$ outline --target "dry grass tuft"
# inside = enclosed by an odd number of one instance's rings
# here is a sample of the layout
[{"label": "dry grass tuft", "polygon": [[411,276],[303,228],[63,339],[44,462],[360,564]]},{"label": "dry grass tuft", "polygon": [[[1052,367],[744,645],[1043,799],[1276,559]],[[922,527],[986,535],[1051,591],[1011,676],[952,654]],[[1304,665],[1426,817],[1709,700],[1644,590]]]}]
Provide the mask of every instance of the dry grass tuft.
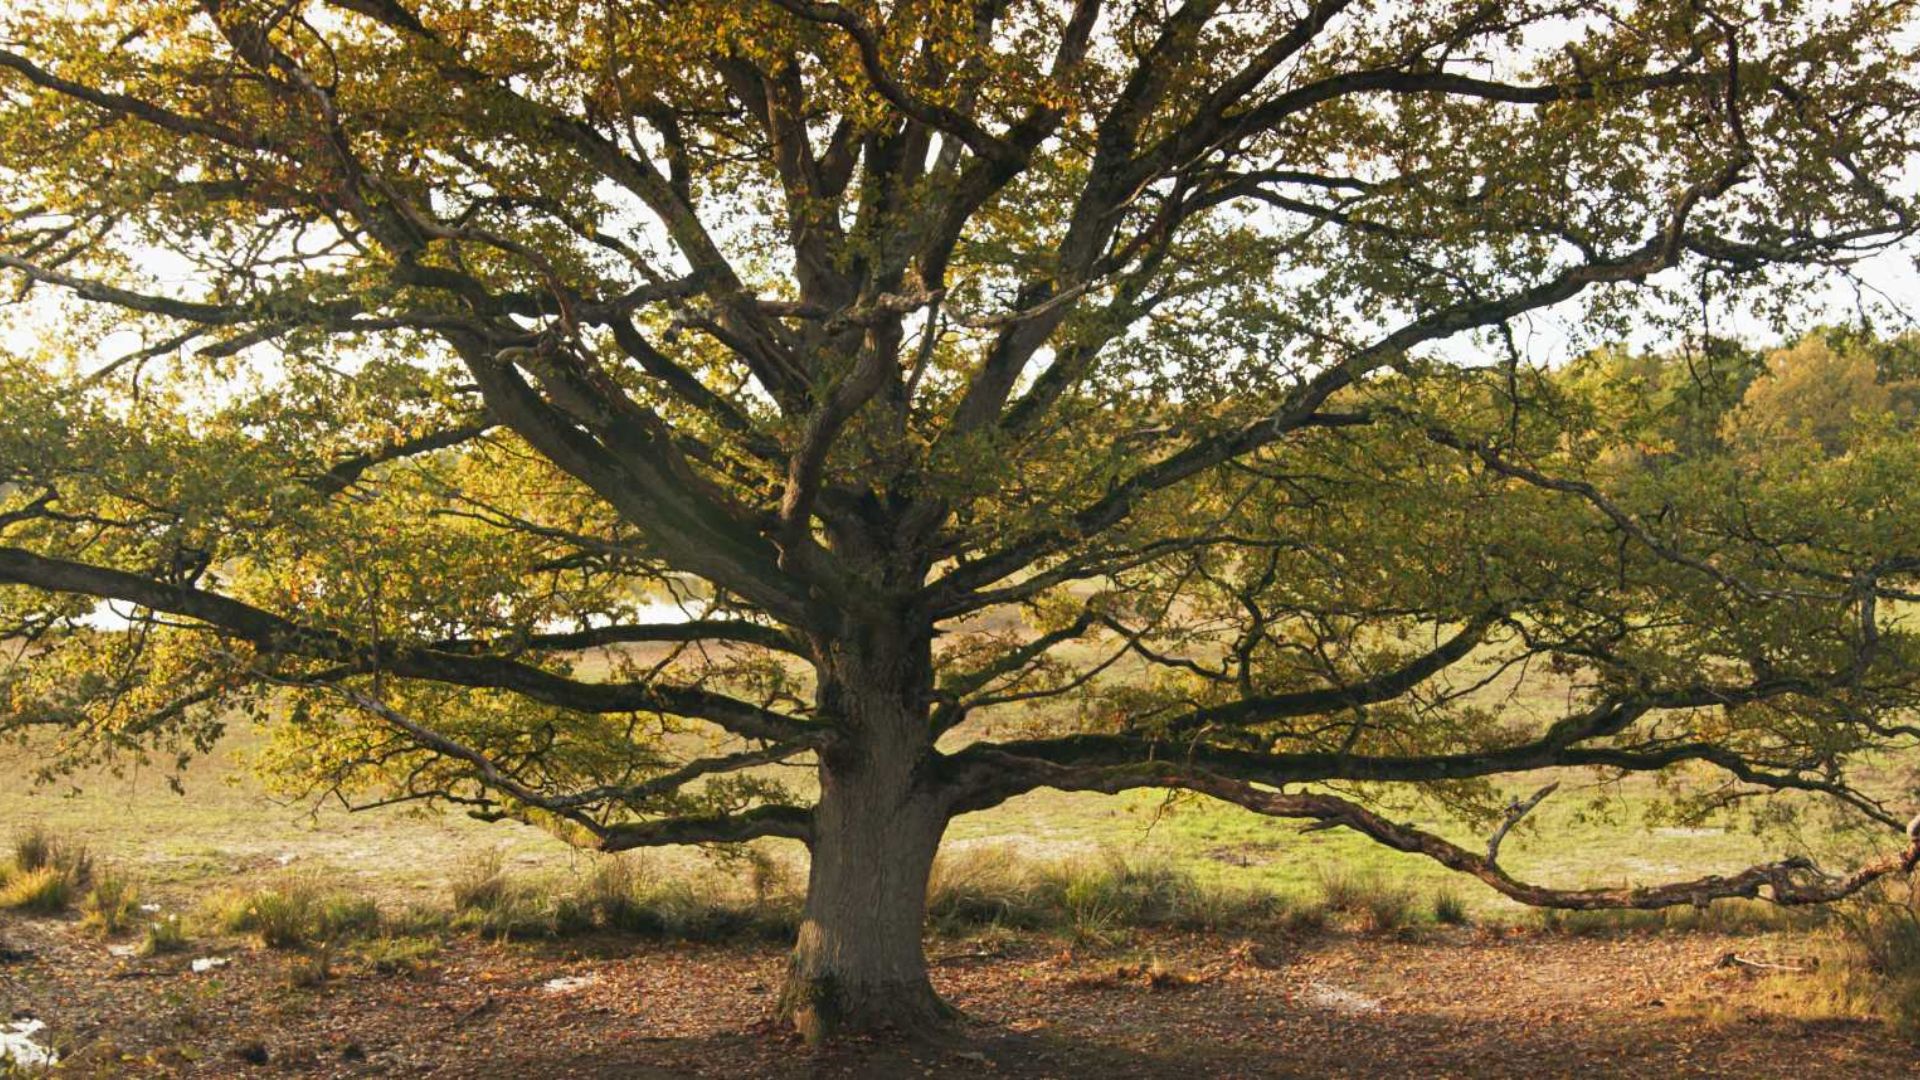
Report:
[{"label": "dry grass tuft", "polygon": [[1225,929],[1289,925],[1290,906],[1273,893],[1202,883],[1187,872],[1161,860],[1133,860],[1117,855],[1043,862],[1023,859],[1002,848],[986,848],[955,855],[943,855],[935,864],[928,900],[929,921],[936,931],[959,934],[993,926],[1064,933],[1082,943],[1109,944],[1134,927],[1169,927],[1185,929]]},{"label": "dry grass tuft", "polygon": [[53,914],[66,910],[93,878],[93,859],[85,846],[67,839],[36,823],[17,831],[13,837],[11,863],[0,867],[0,907],[42,914]]}]

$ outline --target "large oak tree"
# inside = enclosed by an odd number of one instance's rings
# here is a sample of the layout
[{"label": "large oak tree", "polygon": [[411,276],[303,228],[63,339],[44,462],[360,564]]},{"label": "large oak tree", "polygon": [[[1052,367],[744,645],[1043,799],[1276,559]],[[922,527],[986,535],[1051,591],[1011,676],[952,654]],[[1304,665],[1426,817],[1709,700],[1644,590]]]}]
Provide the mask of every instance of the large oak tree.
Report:
[{"label": "large oak tree", "polygon": [[[1709,0],[727,0],[21,0],[0,16],[0,272],[15,298],[0,389],[0,618],[9,726],[57,728],[60,768],[124,749],[203,750],[237,707],[270,714],[283,731],[278,773],[358,801],[425,800],[531,820],[603,849],[789,837],[810,848],[808,898],[781,1010],[808,1033],[940,1021],[920,942],[927,875],[948,820],[1032,790],[1186,789],[1271,815],[1345,826],[1541,905],[1650,907],[1736,895],[1818,902],[1912,862],[1900,851],[1836,877],[1795,858],[1730,875],[1620,889],[1553,889],[1380,810],[1381,784],[1413,783],[1506,829],[1493,780],[1571,766],[1713,775],[1708,802],[1810,792],[1895,835],[1903,817],[1854,782],[1853,764],[1911,744],[1916,642],[1897,617],[1920,570],[1911,434],[1863,415],[1840,447],[1785,434],[1757,450],[1694,416],[1734,401],[1708,338],[1680,336],[1697,379],[1659,406],[1618,378],[1529,367],[1512,327],[1548,307],[1597,334],[1696,320],[1749,297],[1771,312],[1909,234],[1916,102],[1909,3]],[[1570,688],[1557,718],[1516,719],[1482,691],[1542,669]]]}]

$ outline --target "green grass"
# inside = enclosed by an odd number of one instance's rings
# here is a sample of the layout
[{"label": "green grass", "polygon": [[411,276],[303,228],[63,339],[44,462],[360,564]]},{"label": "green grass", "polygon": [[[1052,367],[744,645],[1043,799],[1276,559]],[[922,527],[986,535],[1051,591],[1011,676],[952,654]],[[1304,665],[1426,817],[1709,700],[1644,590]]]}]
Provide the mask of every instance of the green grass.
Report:
[{"label": "green grass", "polygon": [[328,803],[289,801],[270,795],[249,768],[264,738],[255,730],[238,724],[235,731],[208,756],[194,760],[178,778],[185,794],[169,786],[170,771],[132,766],[119,775],[103,770],[45,786],[31,782],[36,759],[31,745],[0,746],[0,822],[21,822],[72,840],[139,879],[152,898],[203,895],[209,886],[266,887],[294,870],[323,874],[350,890],[373,894],[396,903],[436,901],[445,893],[448,874],[471,854],[497,849],[515,871],[570,869],[585,858],[539,829],[513,822],[479,823],[458,814],[420,814],[398,809],[353,814]]}]

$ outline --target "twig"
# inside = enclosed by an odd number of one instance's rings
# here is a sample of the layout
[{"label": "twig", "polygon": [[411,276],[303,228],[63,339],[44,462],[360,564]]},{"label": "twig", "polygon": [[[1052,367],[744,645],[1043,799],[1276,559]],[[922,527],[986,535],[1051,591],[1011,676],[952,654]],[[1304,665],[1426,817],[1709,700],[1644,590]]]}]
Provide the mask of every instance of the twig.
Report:
[{"label": "twig", "polygon": [[1774,970],[1802,973],[1814,970],[1818,966],[1813,964],[1800,965],[1775,963],[1744,958],[1735,953],[1730,952],[1723,955],[1716,966],[1721,967],[1742,966],[1755,969]]},{"label": "twig", "polygon": [[1554,781],[1544,786],[1527,799],[1510,803],[1502,822],[1489,839],[1486,860],[1489,864],[1495,864],[1500,846],[1511,829],[1541,802],[1558,788],[1560,781]]}]

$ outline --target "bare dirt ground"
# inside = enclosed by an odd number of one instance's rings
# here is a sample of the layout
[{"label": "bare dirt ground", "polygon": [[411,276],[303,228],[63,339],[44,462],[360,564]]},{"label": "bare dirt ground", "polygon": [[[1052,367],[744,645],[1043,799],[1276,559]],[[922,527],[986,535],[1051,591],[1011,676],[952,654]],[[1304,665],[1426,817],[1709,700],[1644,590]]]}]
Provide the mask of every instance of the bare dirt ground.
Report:
[{"label": "bare dirt ground", "polygon": [[[812,1052],[761,1020],[777,986],[782,953],[777,945],[696,945],[595,938],[539,945],[457,939],[407,972],[381,972],[361,959],[340,958],[329,981],[299,989],[288,978],[295,956],[201,941],[188,953],[145,960],[114,956],[67,921],[3,917],[0,934],[17,954],[0,962],[0,1021],[43,1020],[41,1039],[63,1052],[61,1074],[126,1076],[739,1077],[1529,1077],[1898,1077],[1920,1075],[1920,1051],[1869,1023],[1800,1021],[1770,1007],[1757,969],[1722,962],[1726,954],[1765,955],[1769,941],[1704,933],[1596,938],[1497,930],[1428,930],[1412,941],[1337,932],[1259,941],[1212,935],[1140,935],[1126,951],[1074,952],[1039,937],[935,944],[935,982],[970,1017],[959,1039],[936,1047],[857,1042]],[[229,965],[195,974],[190,961],[210,955],[232,957]]]}]

